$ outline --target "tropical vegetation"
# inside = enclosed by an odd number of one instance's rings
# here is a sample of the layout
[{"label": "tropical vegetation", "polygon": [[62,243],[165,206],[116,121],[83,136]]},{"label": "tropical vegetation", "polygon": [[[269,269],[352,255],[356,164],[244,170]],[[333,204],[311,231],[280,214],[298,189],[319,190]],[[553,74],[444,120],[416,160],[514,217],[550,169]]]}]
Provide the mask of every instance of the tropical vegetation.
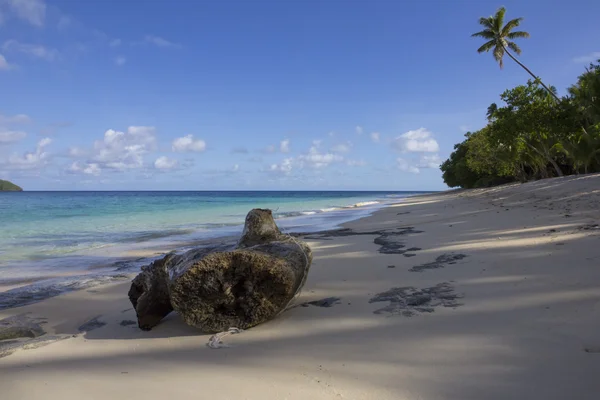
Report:
[{"label": "tropical vegetation", "polygon": [[507,90],[500,95],[501,104],[490,104],[487,110],[487,125],[480,130],[466,133],[464,141],[456,145],[452,154],[441,166],[444,181],[448,186],[467,188],[482,187],[511,182],[593,172],[600,172],[600,60],[589,65],[568,90],[566,96],[559,97],[555,87],[547,86],[510,52],[520,55],[522,50],[514,43],[513,39],[530,37],[527,32],[513,30],[520,25],[522,18],[513,19],[504,24],[505,8],[500,8],[494,16],[481,18],[479,22],[485,29],[471,36],[484,38],[486,42],[476,50],[480,53],[491,51],[501,68],[505,54],[526,70],[532,77],[527,83]]}]

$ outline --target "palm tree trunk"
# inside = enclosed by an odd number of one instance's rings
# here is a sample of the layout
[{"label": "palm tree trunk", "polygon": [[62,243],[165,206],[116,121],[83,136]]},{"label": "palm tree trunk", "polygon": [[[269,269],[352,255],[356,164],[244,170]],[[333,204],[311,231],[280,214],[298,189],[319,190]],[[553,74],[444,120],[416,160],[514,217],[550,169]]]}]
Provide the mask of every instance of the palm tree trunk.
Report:
[{"label": "palm tree trunk", "polygon": [[504,50],[508,56],[524,69],[535,79],[533,80],[539,80],[540,84],[553,96],[555,100],[559,101],[559,98],[542,82],[540,78],[534,75],[531,70],[530,70],[523,64],[517,59],[503,46]]},{"label": "palm tree trunk", "polygon": [[[512,60],[513,60],[530,74],[534,79],[539,81],[539,82],[545,89],[549,94],[551,94],[556,101],[560,101],[558,97],[542,82],[540,78],[535,76],[528,68],[517,59],[503,46],[504,50],[509,56]],[[587,134],[587,131],[583,125],[584,124],[580,124],[583,131]]]}]

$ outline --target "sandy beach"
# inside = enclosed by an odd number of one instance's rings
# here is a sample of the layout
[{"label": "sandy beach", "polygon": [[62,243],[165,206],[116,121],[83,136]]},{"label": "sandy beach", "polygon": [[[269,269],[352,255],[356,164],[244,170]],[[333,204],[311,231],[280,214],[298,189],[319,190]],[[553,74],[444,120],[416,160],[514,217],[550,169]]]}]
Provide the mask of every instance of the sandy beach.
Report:
[{"label": "sandy beach", "polygon": [[137,329],[135,314],[127,297],[131,277],[119,282],[69,293],[31,305],[0,311],[0,320],[8,318],[42,328],[46,333],[34,339],[0,341],[0,398],[5,399],[201,399],[298,400],[341,399],[414,400],[599,399],[600,388],[600,174],[568,177],[468,191],[457,191],[413,197],[346,225],[341,230],[303,236],[315,253],[308,280],[294,307],[270,322],[224,339],[229,348],[211,349],[205,345],[210,337],[184,324],[174,312],[149,333]]}]

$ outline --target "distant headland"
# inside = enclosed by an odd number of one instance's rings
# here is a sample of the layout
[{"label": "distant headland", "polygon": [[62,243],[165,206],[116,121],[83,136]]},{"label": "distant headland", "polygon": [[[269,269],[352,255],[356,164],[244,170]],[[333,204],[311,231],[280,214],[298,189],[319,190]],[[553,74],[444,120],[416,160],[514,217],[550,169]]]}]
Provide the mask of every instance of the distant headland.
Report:
[{"label": "distant headland", "polygon": [[22,191],[24,190],[20,187],[16,185],[11,182],[5,180],[1,180],[0,178],[0,192],[5,191]]}]

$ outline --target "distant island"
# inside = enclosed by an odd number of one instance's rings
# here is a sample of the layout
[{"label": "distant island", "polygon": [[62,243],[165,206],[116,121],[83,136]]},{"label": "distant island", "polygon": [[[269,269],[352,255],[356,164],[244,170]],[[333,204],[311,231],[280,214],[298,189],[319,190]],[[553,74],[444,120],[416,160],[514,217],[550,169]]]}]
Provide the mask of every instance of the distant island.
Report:
[{"label": "distant island", "polygon": [[16,185],[11,182],[5,180],[1,180],[0,178],[0,192],[5,191],[22,191],[24,190],[20,187]]}]

